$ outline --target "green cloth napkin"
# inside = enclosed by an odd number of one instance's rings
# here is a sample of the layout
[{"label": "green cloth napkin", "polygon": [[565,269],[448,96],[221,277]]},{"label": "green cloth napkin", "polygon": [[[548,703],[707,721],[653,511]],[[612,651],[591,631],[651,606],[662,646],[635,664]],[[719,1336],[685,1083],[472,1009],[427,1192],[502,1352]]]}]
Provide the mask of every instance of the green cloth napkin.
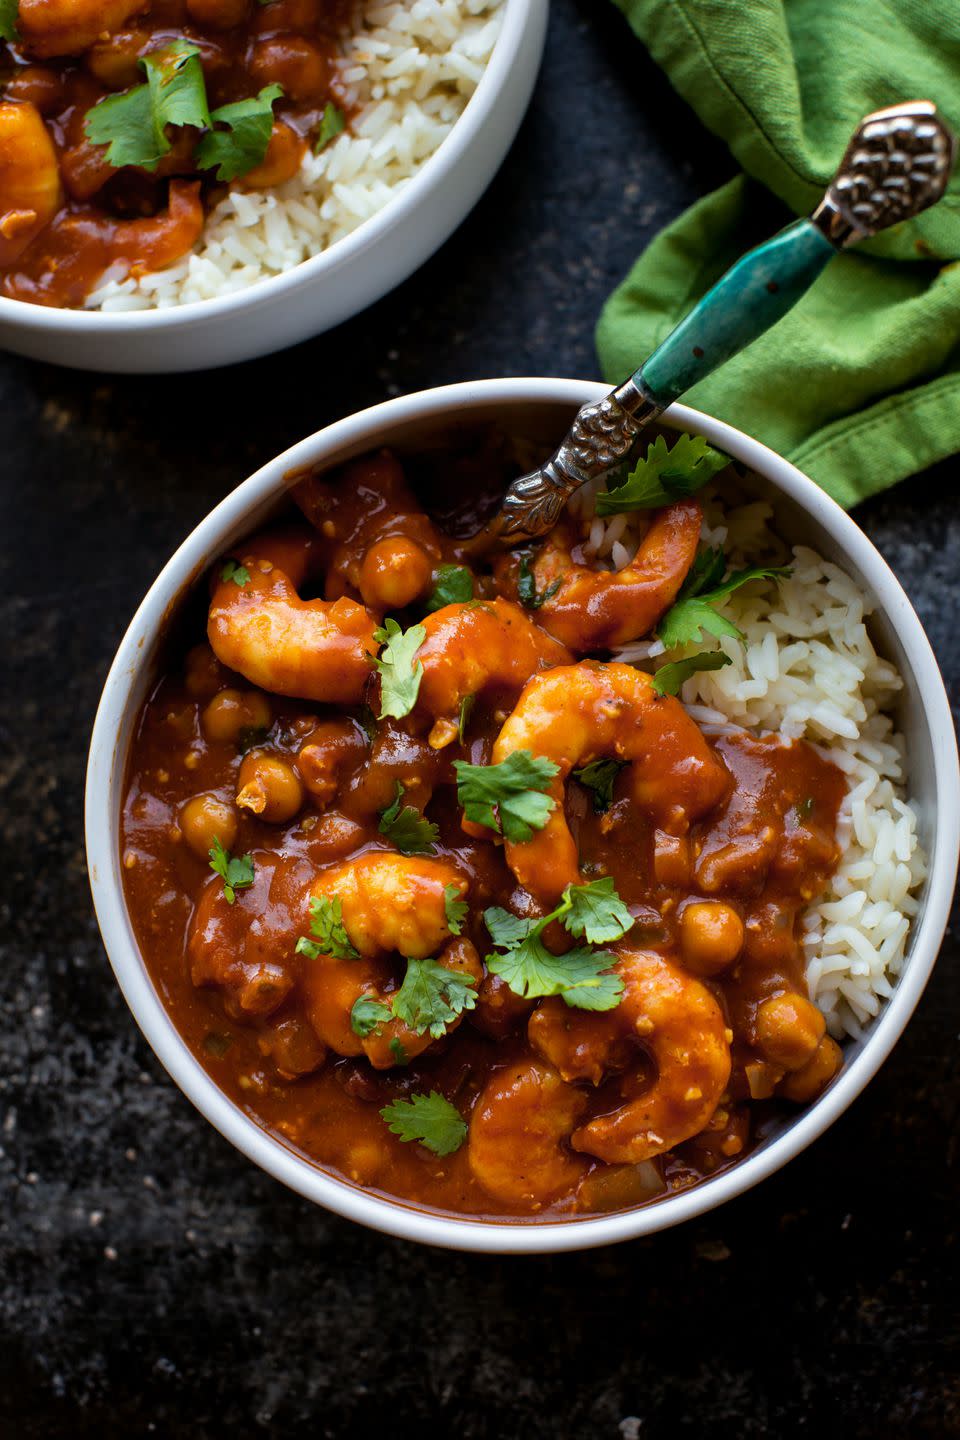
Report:
[{"label": "green cloth napkin", "polygon": [[[698,202],[656,237],[606,304],[596,338],[604,375],[613,384],[632,372],[741,253],[817,204],[858,121],[869,111],[905,99],[932,98],[955,129],[960,123],[960,5],[951,0],[614,0],[656,60],[707,126],[724,139],[746,172]],[[960,449],[960,181],[956,172],[943,199],[928,212],[834,259],[793,311],[745,351],[685,395],[684,400],[747,431],[796,463],[846,507]]]}]

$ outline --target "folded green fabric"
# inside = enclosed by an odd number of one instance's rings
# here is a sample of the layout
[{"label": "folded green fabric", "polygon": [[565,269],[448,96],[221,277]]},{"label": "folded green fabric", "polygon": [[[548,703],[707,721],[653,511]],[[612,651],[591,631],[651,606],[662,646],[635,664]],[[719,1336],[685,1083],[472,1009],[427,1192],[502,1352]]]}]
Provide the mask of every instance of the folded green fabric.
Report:
[{"label": "folded green fabric", "polygon": [[[939,0],[614,0],[673,83],[748,172],[700,201],[657,236],[607,303],[598,325],[597,342],[604,375],[613,384],[637,367],[736,258],[796,215],[810,212],[828,184],[858,121],[869,111],[904,99],[932,98],[955,129],[960,121],[960,5]],[[767,334],[683,397],[686,401],[747,431],[794,461],[846,507],[960,449],[960,264],[960,178],[955,174],[943,199],[923,215],[835,258],[800,303]]]}]

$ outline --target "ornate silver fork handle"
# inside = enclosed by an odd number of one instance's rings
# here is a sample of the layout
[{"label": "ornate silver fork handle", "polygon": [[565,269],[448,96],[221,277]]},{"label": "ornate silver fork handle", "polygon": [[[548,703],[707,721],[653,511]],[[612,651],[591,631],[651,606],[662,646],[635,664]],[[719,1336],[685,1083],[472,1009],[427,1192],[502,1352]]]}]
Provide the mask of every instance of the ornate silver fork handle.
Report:
[{"label": "ornate silver fork handle", "polygon": [[633,375],[599,401],[582,407],[557,451],[543,466],[515,480],[505,493],[499,513],[471,544],[475,550],[520,544],[551,529],[570,496],[583,485],[604,475],[629,456],[641,431],[678,396],[746,346],[788,312],[838,250],[913,216],[942,198],[953,167],[956,140],[932,103],[921,99],[866,115],[851,139],[837,173],[814,212],[740,259]]}]

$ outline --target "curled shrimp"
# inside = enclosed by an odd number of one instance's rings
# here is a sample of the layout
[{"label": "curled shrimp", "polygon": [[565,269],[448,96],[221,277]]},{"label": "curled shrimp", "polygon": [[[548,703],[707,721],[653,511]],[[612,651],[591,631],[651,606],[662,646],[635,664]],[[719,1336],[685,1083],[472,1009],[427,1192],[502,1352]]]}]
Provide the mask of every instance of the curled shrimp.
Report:
[{"label": "curled shrimp", "polygon": [[473,1176],[488,1194],[501,1203],[534,1212],[574,1191],[586,1170],[586,1163],[571,1153],[565,1144],[588,1103],[585,1094],[565,1083],[555,1068],[534,1058],[499,1069],[490,1078],[472,1110],[469,1128],[468,1161]]},{"label": "curled shrimp", "polygon": [[15,262],[27,247],[54,216],[59,206],[61,190],[57,156],[52,139],[36,107],[30,103],[0,102],[0,265],[7,266]]},{"label": "curled shrimp", "polygon": [[[620,1005],[598,1024],[596,1016],[570,1010],[560,1001],[545,1001],[531,1018],[528,1033],[532,1046],[554,1066],[564,1081],[587,1080],[596,1086],[607,1075],[616,1075],[622,1104],[572,1130],[572,1147],[611,1164],[635,1164],[661,1154],[700,1133],[710,1121],[727,1087],[731,1068],[729,1033],[719,1004],[704,984],[658,953],[625,950],[615,966],[625,986]],[[655,1063],[656,1075],[650,1084],[646,1066],[630,1063],[638,1045]]]},{"label": "curled shrimp", "polygon": [[[396,990],[389,953],[420,960],[439,953],[438,964],[480,979],[483,971],[473,945],[452,938],[447,917],[446,891],[451,885],[460,896],[468,884],[453,866],[442,860],[372,851],[321,872],[311,887],[311,897],[339,901],[342,926],[358,957],[343,959],[323,953],[305,966],[303,982],[308,1017],[321,1040],[342,1055],[366,1054],[376,1068],[384,1068],[415,1057],[433,1042],[428,1032],[420,1034],[395,1018],[379,1026],[366,1037],[357,1036],[351,1025],[351,1011],[360,997],[383,1000]],[[397,1044],[403,1047],[398,1057]]]},{"label": "curled shrimp", "polygon": [[208,638],[218,660],[264,690],[278,694],[331,703],[358,703],[371,672],[370,658],[376,651],[375,622],[364,607],[345,597],[335,601],[302,600],[297,591],[308,575],[317,540],[307,529],[292,529],[260,535],[240,547],[241,564],[247,575],[241,584],[224,569],[214,589],[208,617]]},{"label": "curled shrimp", "polygon": [[729,789],[729,775],[681,704],[671,697],[657,694],[648,676],[626,664],[583,662],[574,666],[562,666],[530,679],[494,744],[492,760],[496,765],[520,749],[551,760],[559,767],[549,792],[556,804],[545,826],[524,843],[506,841],[506,859],[519,883],[545,903],[554,904],[566,885],[580,881],[577,849],[564,813],[564,783],[571,770],[604,756],[627,763],[629,788],[634,802],[662,828],[680,834],[692,821],[712,809]]},{"label": "curled shrimp", "polygon": [[106,35],[120,29],[130,17],[146,8],[146,0],[20,0],[17,18],[24,50],[40,58],[81,54]]},{"label": "curled shrimp", "polygon": [[417,704],[438,722],[431,734],[431,742],[437,749],[457,738],[457,718],[464,698],[485,691],[518,692],[532,674],[545,667],[568,664],[572,657],[568,650],[534,623],[520,606],[500,598],[478,605],[449,605],[427,616],[422,624],[427,633],[416,657],[424,669]]},{"label": "curled shrimp", "polygon": [[696,499],[686,499],[658,511],[634,558],[618,572],[597,570],[575,561],[576,538],[569,522],[561,522],[550,534],[532,565],[537,590],[545,597],[538,615],[542,626],[569,647],[580,652],[614,648],[649,633],[675,599],[695,557],[701,528],[702,507]]}]

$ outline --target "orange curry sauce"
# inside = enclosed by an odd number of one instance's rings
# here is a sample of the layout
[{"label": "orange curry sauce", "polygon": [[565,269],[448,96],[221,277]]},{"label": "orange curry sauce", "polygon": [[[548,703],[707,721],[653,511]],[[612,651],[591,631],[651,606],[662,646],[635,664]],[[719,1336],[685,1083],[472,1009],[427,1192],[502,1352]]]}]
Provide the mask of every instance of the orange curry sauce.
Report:
[{"label": "orange curry sauce", "polygon": [[[477,696],[461,739],[445,740],[421,714],[378,721],[379,685],[372,663],[356,704],[327,705],[266,693],[219,662],[203,638],[203,595],[180,616],[169,664],[144,708],[128,761],[122,843],[126,900],[147,968],[182,1038],[218,1085],[250,1118],[337,1177],[414,1205],[474,1216],[556,1219],[626,1208],[693,1184],[742,1158],[782,1106],[815,1098],[840,1061],[805,993],[798,918],[837,864],[836,820],[845,782],[840,772],[804,743],[733,733],[710,743],[710,760],[726,772],[722,798],[696,820],[651,818],[621,769],[606,809],[573,777],[566,782],[564,809],[584,880],[609,875],[636,922],[613,953],[636,953],[693,987],[703,1003],[720,1011],[732,1062],[729,1082],[700,1132],[642,1163],[610,1163],[556,1135],[550,1164],[565,1179],[540,1193],[537,1174],[514,1195],[481,1183],[472,1153],[478,1111],[533,1066],[554,1078],[581,1126],[657,1089],[656,1025],[641,1013],[630,1036],[608,1044],[619,1011],[591,1014],[520,997],[483,970],[476,1008],[404,1066],[382,1055],[376,1069],[346,1023],[356,977],[374,974],[386,1000],[402,980],[405,962],[399,953],[365,960],[312,960],[294,947],[309,932],[309,886],[360,857],[398,855],[378,823],[401,781],[406,798],[440,828],[433,858],[465,882],[469,912],[459,945],[480,961],[492,950],[482,914],[489,905],[530,917],[550,909],[518,884],[500,839],[489,830],[466,834],[452,761],[490,764],[492,747],[519,695],[519,685],[493,685]],[[297,498],[317,527],[312,579],[301,584],[302,594],[371,601],[370,554],[383,560],[378,583],[389,591],[398,554],[426,559],[427,590],[439,565],[463,554],[420,509],[395,461],[381,456],[354,462],[343,476],[303,482]],[[443,1158],[390,1133],[379,1111],[396,1099],[435,1090],[451,1101],[472,1129],[461,1149]],[[230,852],[254,858],[255,880],[229,903],[206,858],[211,829],[184,808],[197,799],[228,819]],[[272,822],[235,802],[254,756],[283,760],[295,791],[276,803],[294,814]],[[549,1006],[569,1017],[572,1079],[561,1083],[536,1046],[538,1009]],[[692,941],[691,907],[705,904],[740,935],[733,947]],[[525,1134],[522,1119],[503,1135],[503,1164],[519,1172],[541,1151],[542,1135]],[[323,1006],[337,1005],[340,984],[347,986],[341,1052],[313,1024]],[[476,571],[477,598],[516,593],[510,565]],[[461,495],[473,485],[477,463],[450,458],[445,491]],[[390,612],[407,628],[424,615],[422,575],[418,600]],[[239,545],[235,558],[275,576],[273,567]],[[436,479],[437,457],[407,472]],[[224,590],[219,561],[210,580],[216,596]],[[557,927],[544,937],[554,950],[565,948]],[[576,1068],[591,1049],[603,1062]],[[283,559],[283,534],[269,553]],[[557,1103],[547,1084],[541,1106]]]},{"label": "orange curry sauce", "polygon": [[349,0],[113,0],[104,6],[63,0],[20,0],[17,42],[0,44],[0,295],[61,308],[80,306],[106,270],[118,261],[133,275],[173,265],[190,251],[202,232],[206,212],[226,191],[211,169],[199,170],[194,159],[201,132],[189,125],[167,130],[173,146],[153,171],[130,165],[117,169],[106,161],[107,146],[94,144],[84,134],[88,113],[105,97],[145,83],[139,60],[183,40],[198,49],[210,110],[253,97],[270,84],[282,85],[283,96],[273,104],[273,126],[264,160],[232,182],[257,190],[291,179],[319,131],[328,101],[345,111],[335,68],[338,34],[349,13]]}]

